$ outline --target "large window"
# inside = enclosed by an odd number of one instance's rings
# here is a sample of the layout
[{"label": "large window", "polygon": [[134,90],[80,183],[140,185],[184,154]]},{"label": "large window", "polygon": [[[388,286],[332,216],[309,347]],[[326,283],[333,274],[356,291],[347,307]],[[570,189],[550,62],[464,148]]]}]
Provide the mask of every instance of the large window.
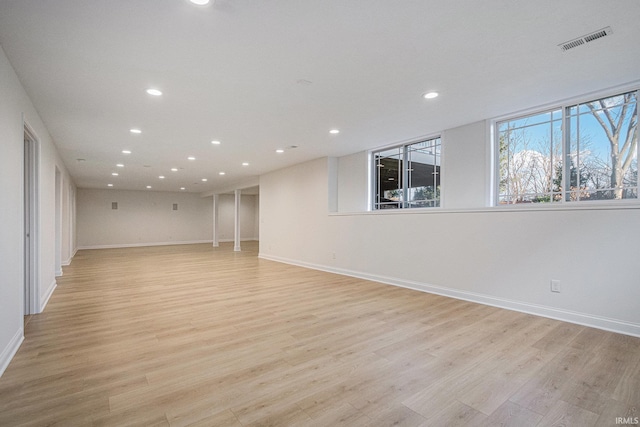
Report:
[{"label": "large window", "polygon": [[440,206],[441,140],[439,136],[431,139],[379,151],[373,153],[374,183],[374,192],[373,209],[436,207]]},{"label": "large window", "polygon": [[502,204],[612,200],[638,198],[638,181],[637,90],[617,95],[576,104],[563,106],[527,116],[501,121],[496,124],[496,146],[498,154],[497,203]]}]

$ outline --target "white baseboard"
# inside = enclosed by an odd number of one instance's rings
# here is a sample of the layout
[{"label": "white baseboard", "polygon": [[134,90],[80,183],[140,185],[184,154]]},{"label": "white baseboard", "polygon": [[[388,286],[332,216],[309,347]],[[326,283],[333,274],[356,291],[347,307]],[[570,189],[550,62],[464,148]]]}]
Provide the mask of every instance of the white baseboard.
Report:
[{"label": "white baseboard", "polygon": [[198,240],[196,241],[182,241],[160,242],[143,243],[125,244],[99,245],[79,246],[77,250],[98,249],[124,248],[135,247],[165,246],[174,245],[182,245],[195,244],[212,243],[214,240]]},{"label": "white baseboard", "polygon": [[[161,242],[126,244],[100,245],[95,245],[79,246],[77,250],[106,249],[118,248],[141,247],[160,246],[181,245],[198,244],[209,243],[213,243],[213,240],[198,240],[196,241],[183,241]],[[221,243],[225,243],[234,242],[234,239],[221,239],[217,242]],[[242,238],[241,241],[258,241],[258,238]],[[75,257],[75,251],[74,254]]]},{"label": "white baseboard", "polygon": [[62,261],[61,265],[64,267],[64,266],[68,266],[70,265],[78,250],[77,248],[76,248],[67,260]]},{"label": "white baseboard", "polygon": [[0,377],[2,376],[12,359],[18,350],[20,346],[24,340],[24,331],[21,327],[0,354]]},{"label": "white baseboard", "polygon": [[57,286],[57,284],[55,280],[49,285],[49,287],[41,301],[39,314],[43,312],[53,293]]},{"label": "white baseboard", "polygon": [[567,322],[637,337],[640,337],[640,324],[583,313],[566,310],[481,294],[417,282],[382,276],[310,263],[259,253],[258,257],[264,259],[298,266],[377,282],[439,295],[525,313]]}]

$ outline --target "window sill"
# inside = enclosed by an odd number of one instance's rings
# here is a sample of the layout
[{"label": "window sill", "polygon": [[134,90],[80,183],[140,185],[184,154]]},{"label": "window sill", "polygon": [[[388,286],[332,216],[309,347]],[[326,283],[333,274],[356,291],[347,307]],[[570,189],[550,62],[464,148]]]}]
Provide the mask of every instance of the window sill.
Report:
[{"label": "window sill", "polygon": [[592,202],[584,204],[579,204],[567,203],[551,205],[552,204],[534,204],[503,205],[487,207],[450,209],[441,207],[437,208],[414,208],[361,211],[349,212],[329,212],[329,216],[389,215],[459,214],[486,213],[502,213],[546,211],[578,211],[623,210],[633,209],[640,210],[640,201],[636,200],[613,203],[609,202]]}]

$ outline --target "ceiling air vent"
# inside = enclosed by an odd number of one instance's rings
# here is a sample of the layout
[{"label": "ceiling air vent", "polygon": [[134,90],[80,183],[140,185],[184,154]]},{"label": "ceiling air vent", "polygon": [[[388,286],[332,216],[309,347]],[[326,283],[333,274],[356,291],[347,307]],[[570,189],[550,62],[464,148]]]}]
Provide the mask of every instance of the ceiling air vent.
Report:
[{"label": "ceiling air vent", "polygon": [[564,51],[577,47],[601,38],[613,33],[610,27],[606,27],[578,38],[557,45]]}]

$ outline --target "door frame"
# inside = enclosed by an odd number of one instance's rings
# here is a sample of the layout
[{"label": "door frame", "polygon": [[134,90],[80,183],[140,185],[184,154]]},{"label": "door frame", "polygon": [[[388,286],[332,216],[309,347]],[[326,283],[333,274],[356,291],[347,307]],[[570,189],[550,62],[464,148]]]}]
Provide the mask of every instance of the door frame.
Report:
[{"label": "door frame", "polygon": [[23,210],[24,214],[23,235],[23,252],[24,260],[23,264],[24,284],[24,315],[40,313],[39,270],[39,245],[40,241],[39,212],[39,176],[40,140],[32,127],[28,124],[23,115],[24,165],[24,180],[23,185],[24,201]]}]

